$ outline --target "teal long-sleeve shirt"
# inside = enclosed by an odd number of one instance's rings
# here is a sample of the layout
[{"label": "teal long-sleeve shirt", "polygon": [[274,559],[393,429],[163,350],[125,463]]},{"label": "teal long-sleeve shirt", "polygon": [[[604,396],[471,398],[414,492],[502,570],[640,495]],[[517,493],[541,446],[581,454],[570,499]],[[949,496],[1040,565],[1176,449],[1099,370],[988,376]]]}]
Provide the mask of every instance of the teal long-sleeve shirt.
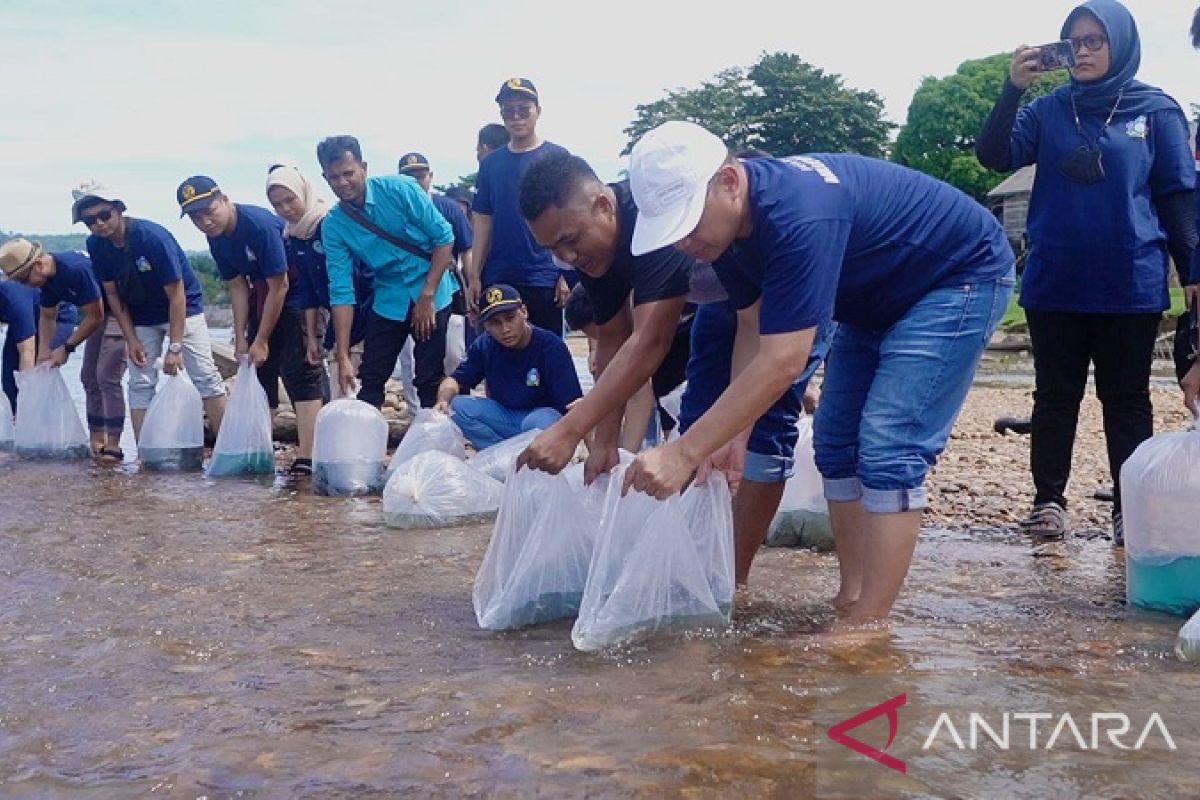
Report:
[{"label": "teal long-sleeve shirt", "polygon": [[[374,276],[374,293],[373,310],[382,317],[398,321],[407,319],[411,305],[417,303],[431,264],[367,230],[336,205],[322,222],[322,243],[325,250],[331,306],[356,304],[352,278],[354,260],[367,266]],[[428,252],[454,241],[451,227],[436,209],[428,195],[413,178],[397,175],[368,177],[363,211],[366,217],[388,232]],[[453,291],[453,281],[448,270],[441,278],[434,295],[434,308],[439,311],[450,304]]]}]

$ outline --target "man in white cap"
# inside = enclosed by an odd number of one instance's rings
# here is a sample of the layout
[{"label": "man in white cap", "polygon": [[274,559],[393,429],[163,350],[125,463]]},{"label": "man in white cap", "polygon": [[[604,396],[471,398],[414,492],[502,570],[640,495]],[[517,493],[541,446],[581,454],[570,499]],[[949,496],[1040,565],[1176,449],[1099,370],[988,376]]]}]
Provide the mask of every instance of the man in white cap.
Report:
[{"label": "man in white cap", "polygon": [[668,122],[646,134],[633,148],[630,167],[631,191],[640,212],[631,244],[634,255],[672,244],[694,259],[711,262],[738,313],[731,386],[680,439],[640,455],[627,472],[625,486],[664,498],[680,490],[705,460],[735,461],[749,427],[804,371],[817,328],[831,317],[840,324],[829,355],[813,432],[817,464],[823,476],[839,558],[842,587],[832,603],[854,623],[887,619],[907,573],[927,499],[923,486],[926,473],[944,446],[985,344],[1005,310],[1013,282],[1013,257],[998,223],[982,206],[949,185],[899,165],[854,155],[819,154],[780,159],[736,159],[717,137],[693,123]]}]

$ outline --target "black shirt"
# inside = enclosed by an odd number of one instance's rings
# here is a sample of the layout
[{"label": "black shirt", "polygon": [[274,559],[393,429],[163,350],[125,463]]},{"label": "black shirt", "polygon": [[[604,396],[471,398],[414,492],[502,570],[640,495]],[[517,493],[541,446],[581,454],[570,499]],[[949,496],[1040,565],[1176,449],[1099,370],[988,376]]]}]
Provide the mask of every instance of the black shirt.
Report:
[{"label": "black shirt", "polygon": [[689,291],[693,260],[670,246],[636,257],[631,254],[631,243],[637,212],[627,180],[609,185],[616,195],[616,207],[619,230],[619,243],[610,268],[602,277],[593,278],[578,272],[580,281],[585,287],[592,301],[596,323],[602,325],[612,320],[626,304],[632,291],[634,306],[651,302],[686,296]]}]

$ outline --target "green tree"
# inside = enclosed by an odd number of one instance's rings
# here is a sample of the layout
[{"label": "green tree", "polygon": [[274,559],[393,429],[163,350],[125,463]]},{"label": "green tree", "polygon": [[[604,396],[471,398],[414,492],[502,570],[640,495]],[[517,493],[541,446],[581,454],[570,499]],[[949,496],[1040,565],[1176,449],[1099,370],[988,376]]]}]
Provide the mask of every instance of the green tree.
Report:
[{"label": "green tree", "polygon": [[473,190],[476,183],[478,173],[474,172],[464,176],[461,176],[455,181],[444,184],[434,184],[433,189],[440,194],[444,194],[451,188],[458,186]]},{"label": "green tree", "polygon": [[[987,192],[1003,180],[1004,175],[987,169],[979,164],[974,151],[976,139],[1000,92],[1011,62],[1011,54],[1000,53],[986,58],[964,61],[954,74],[943,78],[925,77],[910,102],[906,124],[901,128],[892,153],[893,160],[948,182],[979,200],[984,200]],[[1055,71],[1041,76],[1021,99],[1023,103],[1048,93],[1067,81],[1067,71]]]},{"label": "green tree", "polygon": [[828,74],[790,53],[764,53],[751,68],[733,67],[723,70],[696,88],[677,88],[658,100],[635,107],[636,118],[623,130],[629,140],[622,154],[629,154],[634,143],[646,132],[667,120],[689,120],[706,127],[734,148],[756,147],[780,156],[815,151],[849,151],[878,156],[884,153],[892,124],[884,120],[882,99],[875,93],[848,89],[838,75]]},{"label": "green tree", "polygon": [[192,252],[187,254],[188,260],[200,283],[206,305],[216,306],[229,304],[229,296],[227,288],[219,273],[214,261],[209,253]]},{"label": "green tree", "polygon": [[0,244],[14,238],[23,238],[38,242],[49,252],[64,251],[77,251],[86,252],[86,234],[29,234],[14,232],[0,232]]}]

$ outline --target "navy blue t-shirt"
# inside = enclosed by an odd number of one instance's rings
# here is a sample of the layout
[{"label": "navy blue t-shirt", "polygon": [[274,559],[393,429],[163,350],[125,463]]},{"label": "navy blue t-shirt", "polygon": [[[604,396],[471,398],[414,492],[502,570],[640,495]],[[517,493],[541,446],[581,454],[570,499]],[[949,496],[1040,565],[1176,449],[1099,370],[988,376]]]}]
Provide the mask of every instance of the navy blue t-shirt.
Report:
[{"label": "navy blue t-shirt", "polygon": [[567,152],[560,146],[547,141],[530,152],[515,153],[506,146],[487,155],[480,164],[472,210],[491,217],[491,236],[487,257],[482,269],[482,281],[484,285],[504,283],[519,287],[553,288],[563,271],[554,263],[551,252],[537,244],[520,213],[518,191],[520,178],[534,160],[552,152]]},{"label": "navy blue t-shirt", "polygon": [[187,258],[173,235],[163,227],[151,221],[126,217],[125,248],[118,248],[110,241],[93,234],[88,237],[87,246],[97,277],[101,282],[119,282],[119,276],[126,267],[127,261],[131,260],[142,288],[142,301],[135,305],[127,304],[134,325],[145,326],[169,323],[169,302],[164,286],[182,280],[186,301],[186,316],[192,316],[203,312],[203,298],[200,284]]},{"label": "navy blue t-shirt", "polygon": [[289,290],[289,299],[293,301],[298,308],[329,308],[329,283],[326,265],[325,253],[321,236],[321,227],[319,223],[311,238],[303,239],[293,236],[285,237],[285,249],[287,260],[295,279]]},{"label": "navy blue t-shirt", "polygon": [[63,303],[69,303],[77,307],[82,307],[100,299],[101,293],[90,259],[83,254],[71,251],[51,253],[56,265],[56,273],[40,289],[40,305],[44,308],[51,308]]},{"label": "navy blue t-shirt", "polygon": [[[40,290],[12,281],[0,281],[0,322],[8,325],[7,335],[12,342],[19,343],[37,334],[40,314]],[[76,325],[78,317],[75,306],[68,303],[60,303],[57,310],[56,321],[62,324]]]},{"label": "navy blue t-shirt", "polygon": [[452,256],[457,259],[463,252],[472,248],[473,244],[473,233],[468,219],[461,206],[458,202],[440,194],[432,194],[431,199],[435,207],[452,228],[454,239],[452,246]]},{"label": "navy blue t-shirt", "polygon": [[999,223],[983,206],[949,185],[914,170],[877,159],[847,154],[815,154],[784,159],[750,159],[743,162],[748,175],[752,232],[714,260],[713,266],[736,308],[747,308],[761,297],[760,330],[765,335],[813,328],[829,318],[879,332],[888,328],[931,290],[1006,276],[1013,269],[1013,256]]},{"label": "navy blue t-shirt", "polygon": [[657,301],[685,296],[689,293],[691,272],[695,262],[678,250],[670,246],[639,256],[631,255],[631,243],[637,215],[628,180],[610,185],[616,196],[619,239],[612,263],[605,274],[595,279],[581,272],[576,273],[592,301],[596,323],[602,325],[612,320],[625,305],[632,293],[635,306]]},{"label": "navy blue t-shirt", "polygon": [[468,349],[466,357],[451,377],[467,392],[486,379],[489,397],[509,409],[524,410],[548,407],[565,414],[567,405],[580,397],[582,393],[570,352],[561,338],[541,328],[532,327],[533,334],[528,345],[520,350],[505,348],[486,332],[475,339]]},{"label": "navy blue t-shirt", "polygon": [[[208,238],[211,253],[222,278],[227,281],[243,275],[250,283],[288,272],[288,264],[282,232],[285,224],[284,220],[265,208],[250,205],[234,204],[237,212],[235,228],[232,234]],[[290,290],[285,304],[294,307],[299,307]]]}]

